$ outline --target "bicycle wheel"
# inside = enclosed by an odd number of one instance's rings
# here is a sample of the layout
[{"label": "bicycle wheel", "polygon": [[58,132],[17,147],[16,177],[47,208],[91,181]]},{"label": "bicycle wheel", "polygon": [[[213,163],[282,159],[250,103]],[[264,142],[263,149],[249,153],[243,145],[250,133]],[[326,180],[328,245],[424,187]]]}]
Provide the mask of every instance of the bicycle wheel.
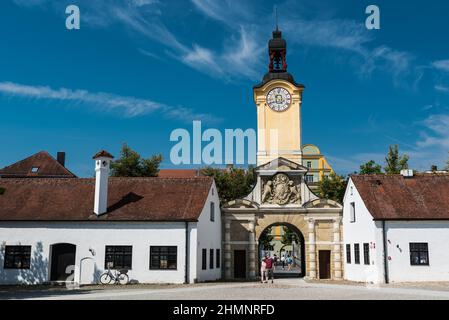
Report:
[{"label": "bicycle wheel", "polygon": [[104,285],[107,284],[109,284],[112,280],[112,278],[109,273],[105,272],[107,273],[102,274],[100,277],[100,283]]},{"label": "bicycle wheel", "polygon": [[127,274],[123,274],[123,273],[118,276],[118,281],[121,285],[125,285],[129,282],[129,278]]}]

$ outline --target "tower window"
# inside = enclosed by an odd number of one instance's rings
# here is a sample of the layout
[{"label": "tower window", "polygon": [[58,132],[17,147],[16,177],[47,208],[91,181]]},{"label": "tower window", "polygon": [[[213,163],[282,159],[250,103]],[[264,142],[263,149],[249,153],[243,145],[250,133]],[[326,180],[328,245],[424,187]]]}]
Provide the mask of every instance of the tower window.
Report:
[{"label": "tower window", "polygon": [[311,161],[307,161],[307,168],[312,168],[312,162]]}]

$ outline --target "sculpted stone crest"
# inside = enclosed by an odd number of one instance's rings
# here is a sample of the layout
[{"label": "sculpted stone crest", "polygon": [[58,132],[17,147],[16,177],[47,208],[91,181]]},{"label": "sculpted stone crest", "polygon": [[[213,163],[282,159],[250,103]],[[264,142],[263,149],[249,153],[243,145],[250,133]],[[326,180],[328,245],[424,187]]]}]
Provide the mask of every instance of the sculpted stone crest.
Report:
[{"label": "sculpted stone crest", "polygon": [[300,203],[301,198],[298,186],[285,174],[279,173],[270,180],[266,182],[263,188],[262,196],[261,200],[262,204],[276,204],[280,205]]}]

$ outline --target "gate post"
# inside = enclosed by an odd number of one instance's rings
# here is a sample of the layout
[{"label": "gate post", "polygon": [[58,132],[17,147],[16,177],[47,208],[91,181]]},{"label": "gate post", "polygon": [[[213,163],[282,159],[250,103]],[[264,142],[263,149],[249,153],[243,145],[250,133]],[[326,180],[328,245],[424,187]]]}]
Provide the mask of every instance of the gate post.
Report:
[{"label": "gate post", "polygon": [[342,278],[342,264],[341,249],[340,224],[341,218],[335,218],[333,224],[333,231],[334,253],[334,276],[335,280],[341,280]]},{"label": "gate post", "polygon": [[249,278],[253,280],[256,276],[256,250],[255,245],[256,247],[255,234],[255,220],[250,220],[249,223],[249,242],[248,246],[249,246],[248,250],[249,264]]},{"label": "gate post", "polygon": [[317,275],[316,270],[316,255],[315,234],[315,221],[313,218],[309,218],[308,223],[308,245],[309,253],[308,251],[309,265],[309,278],[314,279],[316,279]]}]

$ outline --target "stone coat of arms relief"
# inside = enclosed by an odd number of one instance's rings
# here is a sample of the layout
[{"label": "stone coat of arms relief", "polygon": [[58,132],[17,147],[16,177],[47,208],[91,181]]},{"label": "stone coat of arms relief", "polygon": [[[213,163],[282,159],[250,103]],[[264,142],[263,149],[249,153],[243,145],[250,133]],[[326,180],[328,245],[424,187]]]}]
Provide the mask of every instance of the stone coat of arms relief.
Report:
[{"label": "stone coat of arms relief", "polygon": [[280,205],[291,204],[300,204],[301,202],[300,186],[292,180],[285,174],[279,173],[264,183],[262,193],[261,204],[276,204]]}]

